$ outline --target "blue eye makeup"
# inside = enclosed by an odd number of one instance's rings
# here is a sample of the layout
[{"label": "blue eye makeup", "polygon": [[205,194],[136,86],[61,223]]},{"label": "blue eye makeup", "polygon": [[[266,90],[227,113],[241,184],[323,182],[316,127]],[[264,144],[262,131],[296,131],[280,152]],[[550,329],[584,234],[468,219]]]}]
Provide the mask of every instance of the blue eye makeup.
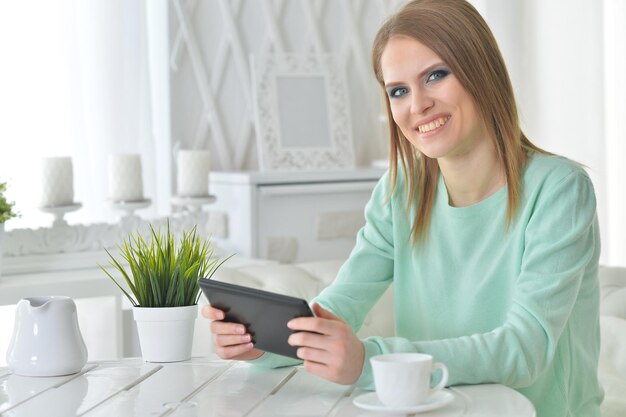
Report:
[{"label": "blue eye makeup", "polygon": [[387,93],[390,98],[398,98],[403,96],[409,92],[408,88],[404,87],[395,87],[387,90]]},{"label": "blue eye makeup", "polygon": [[437,81],[444,78],[451,73],[451,71],[447,69],[443,68],[442,69],[438,69],[433,71],[429,73],[426,79],[427,83],[435,81]]},{"label": "blue eye makeup", "polygon": [[[426,77],[422,79],[424,80],[424,84],[428,84],[439,81],[451,74],[451,70],[445,67],[440,67],[422,75],[420,73],[419,77]],[[396,86],[390,87],[386,90],[387,94],[390,99],[397,99],[401,98],[410,93],[409,87],[400,85],[401,86]]]}]

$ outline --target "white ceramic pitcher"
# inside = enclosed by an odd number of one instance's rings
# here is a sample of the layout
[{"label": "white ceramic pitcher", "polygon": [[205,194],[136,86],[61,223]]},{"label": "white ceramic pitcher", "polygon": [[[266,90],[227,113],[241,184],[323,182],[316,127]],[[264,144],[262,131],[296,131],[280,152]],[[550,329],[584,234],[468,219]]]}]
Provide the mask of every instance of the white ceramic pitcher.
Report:
[{"label": "white ceramic pitcher", "polygon": [[87,361],[87,351],[79,328],[75,303],[71,298],[63,296],[27,297],[19,301],[16,310],[14,332],[8,349],[6,358],[8,366],[14,374],[25,376],[56,376],[73,374],[79,372]]}]

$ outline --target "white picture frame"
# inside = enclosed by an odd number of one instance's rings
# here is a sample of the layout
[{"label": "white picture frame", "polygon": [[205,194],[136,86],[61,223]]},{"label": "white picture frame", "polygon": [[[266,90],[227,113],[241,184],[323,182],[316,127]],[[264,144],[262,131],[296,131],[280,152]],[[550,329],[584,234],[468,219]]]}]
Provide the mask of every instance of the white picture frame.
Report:
[{"label": "white picture frame", "polygon": [[260,171],[289,170],[308,170],[352,168],[356,165],[350,117],[350,111],[345,80],[332,55],[315,55],[279,54],[271,52],[260,59],[253,59],[253,96],[259,165]]}]

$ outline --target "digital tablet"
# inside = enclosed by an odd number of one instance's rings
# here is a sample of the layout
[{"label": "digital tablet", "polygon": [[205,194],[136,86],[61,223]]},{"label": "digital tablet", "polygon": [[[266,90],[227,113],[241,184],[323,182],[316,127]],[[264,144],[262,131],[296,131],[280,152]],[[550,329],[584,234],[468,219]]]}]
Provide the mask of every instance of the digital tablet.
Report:
[{"label": "digital tablet", "polygon": [[305,300],[280,294],[213,280],[201,278],[198,283],[210,305],[225,312],[225,317],[224,321],[244,324],[251,335],[255,348],[289,357],[296,358],[297,347],[288,344],[287,339],[294,331],[287,327],[287,321],[297,317],[309,317],[314,316]]}]

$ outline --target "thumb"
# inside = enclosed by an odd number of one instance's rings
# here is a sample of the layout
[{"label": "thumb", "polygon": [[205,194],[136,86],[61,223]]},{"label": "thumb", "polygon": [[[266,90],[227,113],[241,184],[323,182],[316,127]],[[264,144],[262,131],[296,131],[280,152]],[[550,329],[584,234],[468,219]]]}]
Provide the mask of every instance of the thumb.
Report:
[{"label": "thumb", "polygon": [[323,319],[336,320],[343,321],[342,319],[333,314],[329,311],[323,308],[317,303],[316,302],[313,306],[313,311],[316,317],[323,318]]}]

